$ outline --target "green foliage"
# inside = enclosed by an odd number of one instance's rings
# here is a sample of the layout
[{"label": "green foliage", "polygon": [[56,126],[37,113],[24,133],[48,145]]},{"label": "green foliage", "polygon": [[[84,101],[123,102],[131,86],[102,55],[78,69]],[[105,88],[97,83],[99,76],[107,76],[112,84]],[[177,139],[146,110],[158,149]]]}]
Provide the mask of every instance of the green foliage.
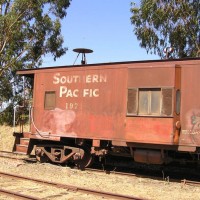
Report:
[{"label": "green foliage", "polygon": [[148,52],[152,53],[157,54],[162,58],[165,56],[163,50],[167,47],[173,47],[175,51],[173,55],[175,58],[192,57],[196,57],[200,56],[200,4],[199,0],[141,0],[140,7],[137,7],[135,3],[131,3],[131,10],[132,14],[131,21],[134,27],[134,32],[140,42],[141,47],[145,48]]},{"label": "green foliage", "polygon": [[[18,103],[20,96],[20,90],[15,91],[17,87],[21,82],[20,78],[15,76],[15,71],[21,69],[38,68],[42,63],[42,57],[48,54],[52,54],[54,60],[59,57],[65,54],[67,50],[66,48],[62,47],[63,42],[63,38],[61,34],[61,25],[60,21],[67,15],[66,11],[70,4],[70,0],[0,0],[0,86],[0,102]],[[15,96],[12,96],[14,92]]]},{"label": "green foliage", "polygon": [[[14,109],[15,105],[12,103],[8,105],[4,112],[0,112],[0,125],[5,125],[12,126],[13,124],[14,118],[13,120],[14,116]],[[26,124],[29,120],[29,108],[27,107],[20,107],[22,108],[17,107],[15,113],[15,123],[16,127],[18,125]]]},{"label": "green foliage", "polygon": [[10,105],[6,108],[4,112],[0,112],[0,125],[5,125],[3,124],[10,125],[10,127],[13,123],[13,105],[14,104]]}]

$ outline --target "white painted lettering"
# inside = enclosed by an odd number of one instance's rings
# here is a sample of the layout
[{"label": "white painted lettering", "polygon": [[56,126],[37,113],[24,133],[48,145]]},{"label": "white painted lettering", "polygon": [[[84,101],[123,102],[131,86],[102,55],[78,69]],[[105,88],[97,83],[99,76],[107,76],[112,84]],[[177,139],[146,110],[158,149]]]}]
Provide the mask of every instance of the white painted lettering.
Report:
[{"label": "white painted lettering", "polygon": [[92,76],[91,75],[87,75],[86,78],[86,83],[91,83],[92,81]]},{"label": "white painted lettering", "polygon": [[56,73],[53,78],[54,80],[53,79],[53,84],[58,84],[59,82],[59,77],[56,76],[60,76],[60,73]]},{"label": "white painted lettering", "polygon": [[99,95],[99,89],[93,89],[95,90],[91,89],[84,89],[83,92],[83,97],[98,97]]},{"label": "white painted lettering", "polygon": [[[63,85],[59,85],[59,97],[76,97],[76,98],[80,96],[80,92],[78,88],[80,87],[77,84],[77,88],[73,89],[70,89],[70,86],[67,84],[80,83],[88,83],[90,84],[95,83],[95,85],[97,85],[96,83],[108,82],[107,81],[107,77],[106,75],[98,74],[89,74],[85,76],[75,75],[70,75],[68,76],[62,75],[59,73],[55,73],[53,77],[53,84],[61,84]],[[100,95],[100,89],[90,89],[86,88],[82,90],[81,89],[81,93],[82,97],[99,97]],[[74,104],[72,105],[74,106]],[[72,108],[74,109],[74,107]],[[74,88],[74,85],[73,86]]]},{"label": "white painted lettering", "polygon": [[74,81],[75,83],[80,82],[80,76],[76,75],[75,77],[74,75]]},{"label": "white painted lettering", "polygon": [[88,83],[96,83],[107,82],[107,78],[106,75],[99,75],[96,74],[92,75],[87,75],[85,78],[85,82]]},{"label": "white painted lettering", "polygon": [[73,96],[76,97],[78,97],[78,94],[79,90],[77,89],[76,88],[73,92]]},{"label": "white painted lettering", "polygon": [[84,89],[83,92],[83,97],[85,97],[89,95],[89,89]]},{"label": "white painted lettering", "polygon": [[105,75],[100,75],[99,82],[107,82],[107,76]]},{"label": "white painted lettering", "polygon": [[60,79],[60,83],[63,84],[67,83],[66,82],[66,77],[64,76],[63,75]]},{"label": "white painted lettering", "polygon": [[97,75],[93,75],[92,80],[93,83],[96,83],[94,82],[98,83],[99,81],[99,76]]},{"label": "white painted lettering", "polygon": [[59,98],[60,97],[64,97],[62,96],[69,97],[78,97],[79,90],[77,89],[73,90],[69,89],[65,86],[60,86]]},{"label": "white painted lettering", "polygon": [[93,96],[95,97],[99,97],[99,89],[94,89],[93,92]]},{"label": "white painted lettering", "polygon": [[[54,73],[53,80],[53,84],[60,84],[58,83],[64,84],[69,83],[67,84],[76,83],[80,83],[81,81],[81,76],[77,75],[67,76],[61,76],[61,74],[60,73],[56,73],[55,75]],[[106,75],[102,75],[95,74],[93,75],[87,75],[82,77],[83,82],[88,83],[96,83],[107,82],[107,77]]]},{"label": "white painted lettering", "polygon": [[73,110],[71,109],[76,110],[78,109],[78,103],[66,103],[66,109],[69,110]]},{"label": "white painted lettering", "polygon": [[67,76],[66,79],[67,77],[66,82],[68,83],[72,83],[73,81],[73,76]]},{"label": "white painted lettering", "polygon": [[73,97],[73,95],[72,90],[68,89],[66,95],[66,97]]},{"label": "white painted lettering", "polygon": [[65,86],[60,86],[59,98],[60,97],[64,96],[62,95],[65,94],[67,91],[67,87]]},{"label": "white painted lettering", "polygon": [[81,78],[80,80],[80,76],[76,75],[70,76],[61,76],[60,73],[56,73],[53,77],[53,84],[60,84],[58,83],[64,84],[69,83],[67,84],[76,83],[80,82]]}]

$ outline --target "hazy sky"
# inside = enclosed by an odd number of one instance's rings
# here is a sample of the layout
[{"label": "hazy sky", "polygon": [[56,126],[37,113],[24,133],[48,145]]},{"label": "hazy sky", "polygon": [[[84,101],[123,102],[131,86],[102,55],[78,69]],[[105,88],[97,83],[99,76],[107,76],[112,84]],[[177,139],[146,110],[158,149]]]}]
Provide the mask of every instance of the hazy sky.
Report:
[{"label": "hazy sky", "polygon": [[[92,54],[87,54],[87,64],[95,63],[116,62],[123,61],[146,60],[159,59],[159,57],[155,55],[147,54],[145,49],[143,49],[139,46],[139,42],[133,32],[133,27],[130,21],[131,14],[130,11],[130,0],[72,0],[70,6],[67,11],[67,16],[62,22],[62,34],[64,37],[64,46],[68,48],[67,53],[59,59],[57,59],[55,63],[51,55],[46,56],[43,65],[44,66],[72,65],[78,55],[72,50],[75,48],[88,48],[94,51]],[[81,58],[80,56],[76,63],[76,64],[80,64]],[[134,1],[139,5],[139,0]]]}]

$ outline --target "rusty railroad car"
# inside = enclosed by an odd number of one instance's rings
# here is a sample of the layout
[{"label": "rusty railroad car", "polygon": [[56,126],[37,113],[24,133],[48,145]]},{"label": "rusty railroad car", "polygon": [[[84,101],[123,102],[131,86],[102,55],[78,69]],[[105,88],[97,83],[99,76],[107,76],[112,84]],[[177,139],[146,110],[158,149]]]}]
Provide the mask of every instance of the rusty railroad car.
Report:
[{"label": "rusty railroad car", "polygon": [[200,149],[200,58],[192,58],[194,59],[172,60],[142,61],[113,63],[93,64],[70,66],[52,67],[18,71],[17,74],[29,77],[33,79],[33,101],[31,111],[31,128],[30,132],[15,132],[16,141],[13,150],[19,152],[30,153],[34,146],[37,159],[40,161],[45,161],[49,160],[53,162],[62,163],[73,162],[82,167],[90,165],[94,156],[105,157],[109,155],[116,156],[123,156],[132,157],[134,161],[142,163],[159,164],[167,163],[174,160],[182,159],[183,155],[187,155],[187,159],[198,161]]}]

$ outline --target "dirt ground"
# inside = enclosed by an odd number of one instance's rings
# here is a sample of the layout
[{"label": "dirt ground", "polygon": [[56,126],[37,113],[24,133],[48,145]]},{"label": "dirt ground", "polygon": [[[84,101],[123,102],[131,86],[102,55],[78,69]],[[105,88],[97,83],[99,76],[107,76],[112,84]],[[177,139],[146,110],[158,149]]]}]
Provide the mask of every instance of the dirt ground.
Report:
[{"label": "dirt ground", "polygon": [[[11,173],[17,173],[21,175],[42,179],[50,181],[55,181],[78,186],[83,187],[99,190],[127,195],[154,200],[178,200],[195,200],[200,199],[200,186],[196,186],[184,185],[181,183],[170,182],[170,177],[162,181],[150,179],[151,178],[143,178],[134,176],[130,177],[113,174],[102,174],[95,172],[81,171],[67,167],[60,166],[47,163],[43,164],[37,163],[24,163],[21,161],[16,161],[0,158],[0,171]],[[0,130],[0,150],[11,151],[13,143],[12,129],[1,125]],[[88,196],[84,196],[80,199],[88,199]],[[70,198],[71,200],[74,198]]]},{"label": "dirt ground", "polygon": [[[19,132],[20,130],[20,128],[18,127],[13,128],[13,127],[6,126],[0,125],[0,151],[12,151],[13,146],[14,142],[13,132],[16,131],[14,132]],[[27,125],[25,126],[24,127],[24,131],[28,131],[29,130],[29,126]]]}]

